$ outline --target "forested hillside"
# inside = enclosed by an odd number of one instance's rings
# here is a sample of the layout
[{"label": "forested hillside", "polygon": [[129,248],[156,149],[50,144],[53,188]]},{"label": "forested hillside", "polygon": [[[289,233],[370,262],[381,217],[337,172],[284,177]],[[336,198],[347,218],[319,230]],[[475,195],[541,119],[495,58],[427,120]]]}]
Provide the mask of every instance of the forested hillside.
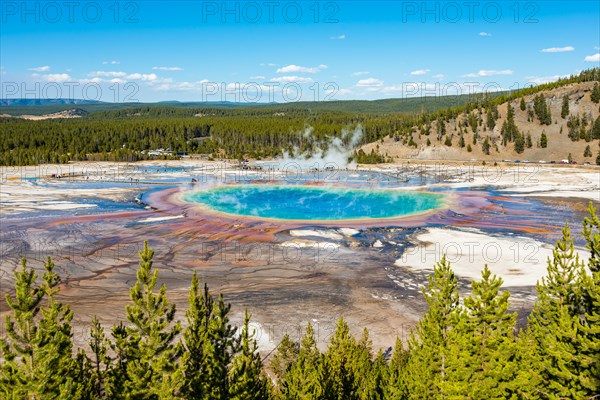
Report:
[{"label": "forested hillside", "polygon": [[591,70],[586,78],[578,81],[568,80],[517,92],[511,95],[474,103],[460,109],[450,109],[431,114],[427,121],[363,147],[363,152],[375,151],[394,158],[445,159],[463,160],[468,159],[490,160],[515,159],[546,162],[566,159],[596,164],[600,148],[600,86],[596,70]]},{"label": "forested hillside", "polygon": [[354,129],[359,123],[363,128],[363,143],[368,143],[414,123],[416,117],[399,115],[333,114],[326,113],[312,114],[305,111],[283,110],[276,113],[257,112],[231,113],[221,110],[198,110],[197,116],[181,117],[178,109],[161,108],[124,110],[76,119],[59,119],[39,121],[30,121],[7,118],[0,118],[0,163],[7,165],[26,165],[42,163],[62,163],[74,160],[115,160],[132,161],[145,158],[140,151],[162,148],[178,152],[210,154],[216,157],[220,154],[225,157],[238,158],[245,156],[260,158],[276,156],[296,148],[305,153],[311,153],[315,147],[320,146],[326,149],[331,138],[341,136],[344,129]]},{"label": "forested hillside", "polygon": [[341,318],[325,352],[318,350],[311,324],[298,344],[286,335],[272,356],[265,360],[259,355],[247,312],[242,327],[231,326],[228,316],[230,308],[221,297],[215,299],[193,274],[189,291],[189,304],[184,321],[177,320],[175,306],[169,302],[167,287],[158,285],[158,269],[153,266],[153,251],[144,243],[135,285],[130,290],[130,304],[126,307],[127,320],[106,329],[95,318],[91,321],[89,349],[73,349],[73,311],[56,299],[61,281],[50,258],[45,262],[42,283],[26,262],[16,272],[15,294],[5,297],[10,310],[0,339],[0,392],[5,399],[327,399],[350,400],[385,399],[595,399],[600,391],[600,222],[591,203],[588,218],[584,219],[582,234],[590,251],[589,260],[580,260],[574,250],[574,242],[567,225],[548,262],[547,275],[537,285],[538,296],[525,329],[516,329],[516,314],[508,312],[510,293],[500,290],[502,282],[484,266],[480,280],[472,283],[472,291],[467,297],[459,298],[457,279],[445,258],[436,265],[423,292],[428,309],[412,332],[407,344],[397,339],[392,351],[373,349],[366,326],[359,339],[353,336],[348,325]]},{"label": "forested hillside", "polygon": [[[600,69],[591,69],[573,77],[499,96],[470,96],[466,104],[427,113],[333,111],[311,103],[306,109],[302,104],[271,105],[259,107],[223,108],[199,108],[144,106],[91,113],[78,118],[61,118],[34,121],[7,117],[0,118],[0,165],[26,165],[42,163],[62,163],[74,160],[113,160],[132,161],[147,158],[143,151],[162,148],[177,153],[201,153],[217,157],[240,158],[244,157],[259,158],[275,157],[294,150],[301,154],[310,155],[318,148],[325,152],[333,137],[349,140],[344,133],[360,126],[363,132],[359,145],[373,144],[364,148],[364,153],[357,152],[358,162],[380,162],[392,157],[450,158],[488,157],[496,159],[515,154],[530,153],[534,147],[543,155],[554,149],[569,153],[581,160],[593,160],[597,153],[600,136],[600,86]],[[448,147],[454,151],[449,157]],[[558,98],[556,92],[564,93]]]}]

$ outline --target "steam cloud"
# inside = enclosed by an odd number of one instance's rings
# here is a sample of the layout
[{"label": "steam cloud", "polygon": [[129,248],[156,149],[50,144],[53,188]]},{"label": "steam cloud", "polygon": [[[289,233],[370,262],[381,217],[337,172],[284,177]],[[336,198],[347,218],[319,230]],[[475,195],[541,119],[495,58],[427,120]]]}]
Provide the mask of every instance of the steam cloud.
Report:
[{"label": "steam cloud", "polygon": [[[354,130],[344,129],[342,131],[341,137],[329,137],[326,145],[317,147],[316,151],[311,155],[305,155],[301,154],[298,148],[294,148],[292,154],[284,151],[283,164],[296,163],[303,169],[319,168],[320,169],[331,167],[338,169],[348,168],[357,166],[355,161],[349,162],[353,149],[359,144],[363,134],[363,129],[361,125],[357,125]],[[308,126],[303,133],[304,138],[309,139],[312,135],[314,128]]]}]

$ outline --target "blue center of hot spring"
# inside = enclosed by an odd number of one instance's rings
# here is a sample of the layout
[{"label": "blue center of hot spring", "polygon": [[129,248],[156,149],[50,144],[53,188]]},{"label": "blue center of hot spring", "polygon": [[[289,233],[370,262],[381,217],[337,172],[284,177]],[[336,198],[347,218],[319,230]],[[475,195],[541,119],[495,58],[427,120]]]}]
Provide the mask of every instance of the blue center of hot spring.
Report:
[{"label": "blue center of hot spring", "polygon": [[442,194],[375,189],[351,189],[332,187],[241,185],[237,186],[220,187],[184,194],[184,200],[202,204],[212,210],[229,214],[286,220],[334,220],[388,218],[399,217],[426,211],[440,207],[443,198]]}]

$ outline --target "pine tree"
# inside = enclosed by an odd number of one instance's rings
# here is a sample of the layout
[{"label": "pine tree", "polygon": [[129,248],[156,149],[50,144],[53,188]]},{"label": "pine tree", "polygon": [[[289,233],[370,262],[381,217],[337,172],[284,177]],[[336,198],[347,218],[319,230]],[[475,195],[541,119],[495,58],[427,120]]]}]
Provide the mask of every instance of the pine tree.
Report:
[{"label": "pine tree", "polygon": [[575,339],[577,335],[577,321],[579,317],[579,299],[577,283],[578,276],[583,266],[574,250],[574,242],[570,234],[570,229],[565,225],[562,239],[558,241],[554,250],[552,259],[548,260],[547,274],[536,286],[538,293],[538,298],[530,315],[528,328],[532,338],[536,344],[537,350],[530,362],[533,368],[539,372],[542,380],[542,387],[537,388],[539,397],[551,399],[558,398],[582,398],[586,392],[578,378],[582,368],[577,355],[579,350]]},{"label": "pine tree", "polygon": [[508,314],[509,291],[499,292],[503,282],[500,277],[492,276],[487,264],[482,272],[482,280],[472,282],[472,294],[464,300],[465,313],[463,323],[456,328],[457,338],[450,344],[450,353],[457,356],[449,359],[448,389],[446,392],[449,397],[453,395],[474,399],[498,399],[511,398],[514,391],[513,383],[520,368],[515,364],[516,344],[513,334],[516,321],[516,314]]},{"label": "pine tree", "polygon": [[566,119],[569,114],[569,98],[567,94],[566,93],[563,97],[562,101],[561,116],[562,119]]},{"label": "pine tree", "polygon": [[128,331],[122,321],[112,327],[111,333],[112,339],[110,342],[110,348],[114,355],[114,365],[109,371],[109,383],[107,386],[108,398],[125,399],[128,393],[125,387],[127,380],[127,367],[130,361],[134,360],[136,356],[136,351],[137,345],[130,339]]},{"label": "pine tree", "polygon": [[239,352],[239,340],[235,338],[235,329],[229,323],[228,314],[231,306],[225,304],[222,295],[216,302],[212,297],[206,284],[200,292],[198,276],[194,272],[189,293],[189,308],[186,312],[187,326],[183,333],[183,345],[185,350],[181,361],[183,368],[184,382],[182,390],[185,398],[227,399],[228,393],[228,369],[236,352]]},{"label": "pine tree", "polygon": [[510,104],[511,103],[507,103],[507,117],[502,126],[501,131],[502,136],[503,140],[503,144],[506,146],[508,142],[514,141],[519,134],[518,129],[514,121],[514,110]]},{"label": "pine tree", "polygon": [[331,339],[328,349],[325,355],[325,367],[327,371],[327,386],[328,393],[327,397],[333,400],[350,400],[359,399],[358,389],[359,390],[358,381],[360,377],[356,375],[356,371],[353,358],[357,347],[356,340],[350,332],[347,324],[341,317],[337,323],[335,332]]},{"label": "pine tree", "polygon": [[589,145],[587,145],[584,151],[583,156],[586,157],[592,157],[592,154],[591,149]]},{"label": "pine tree", "polygon": [[263,371],[262,361],[257,351],[257,346],[249,327],[250,316],[246,309],[244,320],[244,324],[240,335],[241,343],[241,350],[239,354],[235,356],[231,367],[229,379],[229,394],[228,399],[233,400],[266,400],[270,398],[269,384],[268,380]]},{"label": "pine tree", "polygon": [[277,351],[273,357],[270,366],[278,380],[282,380],[291,367],[296,364],[299,350],[297,344],[290,339],[289,335],[286,334],[277,347]]},{"label": "pine tree", "polygon": [[[72,329],[71,322],[73,314],[69,307],[57,302],[54,297],[59,291],[58,286],[60,279],[54,271],[55,266],[49,257],[44,264],[43,284],[36,286],[37,276],[33,269],[28,268],[25,259],[22,260],[21,271],[15,271],[15,298],[7,294],[6,302],[12,313],[6,317],[6,337],[0,337],[0,350],[4,361],[0,366],[0,392],[7,398],[80,398],[83,382],[75,379],[76,363],[72,355]],[[42,307],[42,301],[46,297],[46,304]]]},{"label": "pine tree", "polygon": [[355,383],[357,389],[358,398],[362,400],[379,399],[383,398],[386,384],[386,375],[382,369],[382,364],[385,365],[383,358],[383,354],[379,352],[376,359],[372,361],[372,342],[369,336],[368,328],[364,327],[362,337],[357,341],[356,346],[353,352],[350,365],[355,379]]},{"label": "pine tree", "polygon": [[582,366],[578,378],[581,385],[585,390],[590,399],[600,391],[600,220],[591,201],[589,207],[589,217],[584,218],[582,234],[586,241],[586,246],[590,252],[588,263],[589,275],[586,270],[582,270],[578,284],[582,291],[583,318],[577,319],[578,327],[578,355]]},{"label": "pine tree", "polygon": [[486,123],[489,130],[493,130],[496,124],[496,119],[492,110],[490,109],[489,108],[486,114]]},{"label": "pine tree", "polygon": [[364,387],[360,394],[361,400],[383,400],[388,398],[386,393],[388,388],[389,372],[388,366],[383,351],[380,350],[376,355],[370,365],[370,369],[366,379],[364,381]]},{"label": "pine tree", "polygon": [[313,329],[310,322],[302,339],[296,362],[291,367],[285,375],[281,386],[282,398],[287,399],[308,400],[313,399],[324,398],[326,389],[325,382],[323,360],[317,347]]},{"label": "pine tree", "polygon": [[526,146],[527,148],[531,148],[533,147],[533,143],[532,138],[530,133],[528,133],[526,137]]},{"label": "pine tree", "polygon": [[593,140],[600,139],[600,116],[598,116],[594,122],[594,123],[591,129],[591,137]]},{"label": "pine tree", "polygon": [[452,338],[453,328],[460,318],[458,288],[458,281],[444,256],[441,261],[435,266],[426,289],[422,291],[429,308],[412,332],[408,344],[409,358],[406,366],[407,371],[406,385],[411,399],[425,399],[444,398],[443,388],[447,379],[448,369],[449,345]]},{"label": "pine tree", "polygon": [[408,399],[408,391],[406,385],[406,366],[408,359],[408,352],[404,349],[403,344],[400,338],[396,338],[393,354],[388,367],[389,372],[388,381],[385,392],[385,398],[401,400]]},{"label": "pine tree", "polygon": [[534,101],[534,109],[535,113],[540,121],[541,124],[550,125],[552,121],[551,120],[551,112],[549,107],[546,102],[544,95],[540,93],[539,95],[535,96]]},{"label": "pine tree", "polygon": [[438,142],[442,140],[441,139],[446,133],[446,128],[444,120],[442,118],[438,118],[437,123],[437,134]]},{"label": "pine tree", "polygon": [[482,145],[482,149],[483,153],[489,155],[490,153],[490,146],[489,139],[486,137]]},{"label": "pine tree", "polygon": [[523,153],[525,148],[525,140],[522,134],[518,133],[517,134],[514,140],[514,147],[515,151],[519,154]]},{"label": "pine tree", "polygon": [[525,101],[523,97],[521,97],[520,102],[520,107],[521,111],[525,111],[526,109],[526,105]]},{"label": "pine tree", "polygon": [[95,316],[93,317],[90,333],[91,338],[89,343],[93,357],[90,363],[90,391],[91,396],[97,399],[104,399],[109,398],[109,394],[114,391],[111,386],[111,376],[113,365],[113,360],[108,353],[110,346],[110,342],[106,337],[104,330]]},{"label": "pine tree", "polygon": [[600,101],[600,84],[597,82],[596,82],[593,87],[591,94],[591,98],[592,102],[597,103],[599,103]]},{"label": "pine tree", "polygon": [[547,136],[545,132],[542,132],[540,139],[540,147],[543,148],[547,148],[547,145],[548,141]]},{"label": "pine tree", "polygon": [[527,368],[519,368],[513,383],[513,387],[517,394],[516,398],[521,399],[538,399],[542,398],[542,392],[539,390],[544,387],[544,382],[542,376],[542,371],[532,364],[532,360],[539,360],[539,355],[537,342],[531,330],[526,328],[519,331],[516,340],[516,353],[513,363],[518,366],[527,366]]},{"label": "pine tree", "polygon": [[182,384],[182,375],[176,364],[182,350],[180,345],[174,342],[181,329],[180,322],[174,322],[176,308],[174,304],[169,303],[166,294],[166,285],[162,285],[156,295],[154,292],[158,278],[158,270],[152,270],[154,251],[148,247],[148,243],[144,242],[143,250],[139,251],[140,261],[137,273],[137,281],[135,285],[130,291],[130,297],[133,304],[126,306],[127,318],[131,325],[127,328],[128,344],[133,356],[127,364],[127,379],[125,386],[128,396],[134,399],[155,399],[172,397],[179,389]]}]

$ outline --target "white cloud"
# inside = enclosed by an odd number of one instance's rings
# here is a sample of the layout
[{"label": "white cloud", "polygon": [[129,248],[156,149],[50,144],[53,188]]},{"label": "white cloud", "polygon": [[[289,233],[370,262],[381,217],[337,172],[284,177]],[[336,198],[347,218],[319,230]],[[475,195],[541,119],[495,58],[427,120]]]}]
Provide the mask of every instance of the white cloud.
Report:
[{"label": "white cloud", "polygon": [[564,47],[554,47],[542,49],[541,52],[548,53],[553,53],[570,52],[575,50],[575,48],[571,46],[568,46]]},{"label": "white cloud", "polygon": [[341,34],[339,35],[330,37],[330,39],[335,40],[343,40],[347,37],[346,36],[345,34]]},{"label": "white cloud", "polygon": [[127,76],[127,73],[123,72],[109,71],[96,71],[88,73],[88,76],[93,77],[123,77]]},{"label": "white cloud", "polygon": [[118,61],[114,61],[114,60],[112,61],[103,61],[102,64],[105,65],[109,64],[113,65],[117,65],[121,63]]},{"label": "white cloud", "polygon": [[170,71],[183,71],[183,68],[179,67],[165,67],[155,66],[151,69],[155,70]]},{"label": "white cloud", "polygon": [[158,77],[155,73],[148,74],[132,73],[134,74],[127,75],[127,79],[138,80],[149,81],[153,81],[157,79]]},{"label": "white cloud", "polygon": [[276,72],[279,73],[309,73],[313,74],[317,73],[326,68],[327,68],[327,65],[322,64],[317,67],[306,67],[295,65],[290,65],[283,67],[277,69]]},{"label": "white cloud", "polygon": [[375,78],[367,78],[365,79],[359,80],[356,84],[357,87],[365,87],[369,88],[378,87],[382,87],[384,83],[382,80]]},{"label": "white cloud", "polygon": [[479,77],[485,77],[499,75],[512,75],[514,71],[510,70],[480,70],[479,72],[475,73],[470,73],[463,76],[466,77],[470,77],[468,78]]},{"label": "white cloud", "polygon": [[432,76],[434,77],[432,78],[440,80],[445,78],[445,75],[443,74],[437,74]]},{"label": "white cloud", "polygon": [[95,78],[87,79],[88,78],[80,79],[79,78],[78,83],[84,84],[95,83],[99,83],[103,82],[103,79],[98,77],[93,77]]},{"label": "white cloud", "polygon": [[410,75],[416,76],[425,75],[431,71],[428,69],[420,69],[422,70],[417,70],[410,72]]},{"label": "white cloud", "polygon": [[128,74],[124,72],[120,71],[95,71],[88,74],[88,76],[92,77],[113,78],[124,78],[132,80],[154,81],[158,79],[157,75],[153,73],[148,74],[136,73]]},{"label": "white cloud", "polygon": [[479,36],[487,37],[488,36],[492,36],[492,34],[487,32],[481,31],[483,32],[479,32]]},{"label": "white cloud", "polygon": [[269,81],[275,82],[284,83],[305,83],[310,82],[313,80],[311,78],[295,76],[283,76],[279,77],[273,78]]},{"label": "white cloud", "polygon": [[584,61],[587,62],[600,62],[600,53],[596,53],[596,54],[588,56],[585,57]]},{"label": "white cloud", "polygon": [[251,76],[250,79],[255,80],[262,80],[266,79],[266,77],[261,75],[256,75],[258,76]]},{"label": "white cloud", "polygon": [[47,81],[50,82],[64,82],[72,80],[72,79],[69,74],[64,73],[62,74],[51,74],[43,75],[42,78]]},{"label": "white cloud", "polygon": [[543,84],[556,81],[562,78],[566,78],[570,75],[554,75],[552,76],[530,76],[525,78],[527,81],[526,87],[527,86],[529,86],[527,84],[534,84],[536,85]]},{"label": "white cloud", "polygon": [[381,88],[381,91],[384,93],[389,93],[387,94],[394,93],[402,93],[404,90],[405,89],[403,85],[394,85],[390,86],[385,86]]},{"label": "white cloud", "polygon": [[273,67],[277,66],[277,64],[271,63],[262,63],[258,65],[263,66]]},{"label": "white cloud", "polygon": [[50,70],[50,66],[42,66],[38,67],[30,68],[27,70],[41,72],[46,72]]},{"label": "white cloud", "polygon": [[367,71],[360,71],[352,73],[352,76],[360,76],[369,75],[369,72]]}]

